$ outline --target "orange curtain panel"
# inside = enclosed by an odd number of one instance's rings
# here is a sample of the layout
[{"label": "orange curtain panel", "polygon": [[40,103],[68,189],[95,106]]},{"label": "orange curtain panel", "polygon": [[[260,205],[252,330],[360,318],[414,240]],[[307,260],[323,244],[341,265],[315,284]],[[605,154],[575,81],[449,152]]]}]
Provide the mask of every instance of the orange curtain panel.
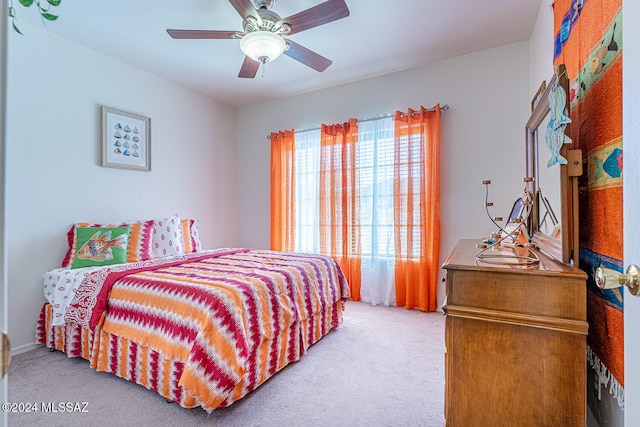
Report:
[{"label": "orange curtain panel", "polygon": [[359,175],[357,167],[357,151],[358,129],[355,118],[348,122],[340,125],[321,125],[321,132],[320,175],[319,186],[319,214],[320,252],[331,256],[338,262],[344,273],[350,286],[352,300],[360,300],[361,266],[361,254],[359,212]]},{"label": "orange curtain panel", "polygon": [[271,168],[270,172],[271,186],[271,220],[270,225],[271,249],[279,251],[294,251],[295,237],[295,152],[294,130],[271,133]]},{"label": "orange curtain panel", "polygon": [[396,263],[395,272],[396,304],[410,309],[417,308],[423,311],[435,311],[437,307],[437,283],[439,267],[440,223],[440,105],[431,110],[425,110],[423,106],[419,111],[396,112],[395,119],[394,193],[395,251]]}]

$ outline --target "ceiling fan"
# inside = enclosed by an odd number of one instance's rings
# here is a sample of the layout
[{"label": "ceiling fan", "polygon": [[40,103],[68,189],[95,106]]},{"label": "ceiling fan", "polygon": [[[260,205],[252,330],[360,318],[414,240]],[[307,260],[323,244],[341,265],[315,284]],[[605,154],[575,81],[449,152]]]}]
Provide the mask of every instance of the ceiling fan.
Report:
[{"label": "ceiling fan", "polygon": [[254,78],[260,65],[275,59],[282,53],[317,71],[321,72],[331,65],[332,61],[284,37],[297,33],[349,16],[349,10],[344,0],[329,0],[284,19],[271,10],[275,0],[255,0],[255,6],[248,0],[228,0],[243,19],[243,32],[237,31],[205,30],[189,30],[167,29],[168,34],[175,39],[240,39],[240,48],[246,56],[238,76],[242,78]]}]

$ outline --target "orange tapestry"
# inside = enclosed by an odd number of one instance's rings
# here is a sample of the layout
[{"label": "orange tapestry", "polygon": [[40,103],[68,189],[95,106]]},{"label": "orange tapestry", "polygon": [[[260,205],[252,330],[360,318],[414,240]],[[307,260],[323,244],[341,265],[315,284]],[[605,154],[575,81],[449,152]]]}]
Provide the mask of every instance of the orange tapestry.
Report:
[{"label": "orange tapestry", "polygon": [[589,276],[587,298],[589,329],[587,358],[590,380],[588,389],[589,405],[594,410],[593,402],[601,401],[603,393],[610,393],[622,410],[624,403],[624,377],[623,292],[619,289],[601,291],[595,284],[594,271],[601,266],[622,272],[623,264],[622,139],[622,0],[557,0],[554,4],[555,64],[565,64],[570,82],[571,122],[569,135],[582,151],[586,173],[579,179],[580,218],[580,266]]}]

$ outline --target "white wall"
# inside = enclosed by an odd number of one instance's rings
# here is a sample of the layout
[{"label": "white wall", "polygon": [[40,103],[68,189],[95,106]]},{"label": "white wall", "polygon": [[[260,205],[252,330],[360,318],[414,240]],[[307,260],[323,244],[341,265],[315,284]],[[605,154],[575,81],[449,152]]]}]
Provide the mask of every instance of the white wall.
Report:
[{"label": "white wall", "polygon": [[[363,118],[421,106],[430,107],[437,103],[450,105],[451,109],[442,114],[441,141],[441,209],[442,225],[441,258],[442,262],[460,238],[486,238],[493,229],[484,210],[485,187],[481,183],[483,179],[491,179],[490,200],[495,203],[491,216],[507,216],[511,205],[524,187],[522,180],[525,174],[524,126],[529,115],[529,51],[527,41],[446,60],[419,68],[295,97],[268,102],[239,109],[237,115],[237,202],[238,246],[269,248],[269,143],[266,137],[271,131],[316,127],[322,123],[345,122],[349,117]],[[438,300],[444,297],[441,289]]]},{"label": "white wall", "polygon": [[553,19],[552,0],[542,0],[531,37],[529,41],[529,68],[530,72],[529,77],[529,87],[530,99],[534,96],[542,81],[548,82],[554,72],[553,60],[554,48]]},{"label": "white wall", "polygon": [[[42,274],[59,266],[67,249],[66,234],[71,224],[78,221],[102,222],[162,217],[175,213],[200,220],[201,235],[204,247],[235,246],[235,111],[192,91],[53,35],[39,28],[21,23],[22,36],[11,32],[9,44],[8,97],[7,209],[9,260],[9,327],[13,347],[19,349],[32,343],[35,322],[44,299],[42,293]],[[143,172],[99,167],[100,104],[151,117],[152,172]]]}]

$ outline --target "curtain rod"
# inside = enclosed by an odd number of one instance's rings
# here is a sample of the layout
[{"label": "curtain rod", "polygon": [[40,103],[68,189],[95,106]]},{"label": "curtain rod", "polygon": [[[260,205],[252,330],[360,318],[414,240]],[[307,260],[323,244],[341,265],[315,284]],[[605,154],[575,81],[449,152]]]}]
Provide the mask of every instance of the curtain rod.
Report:
[{"label": "curtain rod", "polygon": [[[374,116],[361,119],[356,119],[359,123],[387,118],[391,117],[395,117],[395,114],[386,114],[384,115]],[[319,126],[317,127],[308,128],[300,129],[295,129],[294,132],[303,132],[322,129]],[[437,110],[434,108],[425,108],[420,111],[423,112],[432,112]],[[442,111],[448,111],[450,107],[446,104],[439,108]],[[406,116],[406,113],[401,113],[401,116]],[[267,135],[267,139],[270,140],[270,135]]]}]

